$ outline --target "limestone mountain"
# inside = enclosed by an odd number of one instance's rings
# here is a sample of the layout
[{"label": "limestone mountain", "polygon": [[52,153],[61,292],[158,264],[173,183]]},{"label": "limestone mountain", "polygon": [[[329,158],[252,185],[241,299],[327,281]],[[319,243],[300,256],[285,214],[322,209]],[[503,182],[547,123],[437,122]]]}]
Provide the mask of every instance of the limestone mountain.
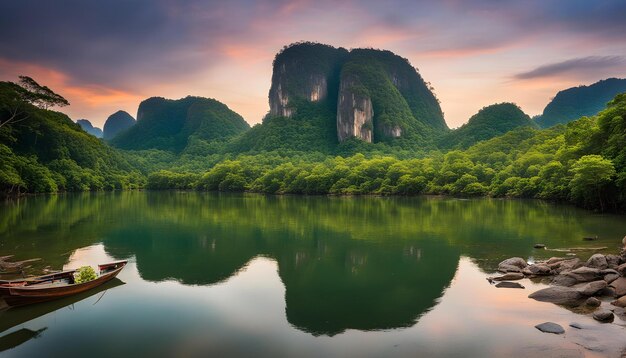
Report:
[{"label": "limestone mountain", "polygon": [[[317,43],[303,42],[287,46],[277,54],[273,63],[272,81],[269,93],[269,112],[261,125],[256,126],[234,144],[235,151],[287,149],[300,150],[332,151],[340,143],[354,137],[365,142],[393,142],[397,139],[405,139],[413,145],[423,145],[430,133],[445,131],[447,127],[438,101],[427,84],[407,60],[388,51],[369,49],[358,49],[348,50]],[[294,136],[301,140],[293,140]]]},{"label": "limestone mountain", "polygon": [[145,100],[139,105],[136,125],[120,134],[112,140],[111,144],[119,148],[135,150],[148,149],[158,149],[176,152],[181,152],[192,142],[200,141],[204,143],[216,141],[224,141],[249,129],[249,126],[242,117],[217,100],[206,98],[189,96],[184,98],[176,100],[154,97]]},{"label": "limestone mountain", "polygon": [[558,124],[564,124],[577,119],[583,116],[590,116],[595,115],[605,108],[608,102],[620,93],[626,92],[626,79],[611,78],[594,83],[588,86],[584,86],[573,87],[559,92],[545,108],[542,114],[536,118],[537,124],[544,129]]},{"label": "limestone mountain", "polygon": [[78,119],[76,122],[84,131],[98,138],[102,138],[103,136],[103,130],[97,127],[94,127],[90,121],[86,119]]},{"label": "limestone mountain", "polygon": [[135,119],[131,115],[124,111],[120,110],[108,117],[104,125],[103,130],[103,135],[104,139],[109,140],[113,139],[116,135],[127,129],[131,127],[136,123]]},{"label": "limestone mountain", "polygon": [[537,128],[536,124],[514,103],[499,103],[482,108],[479,112],[472,116],[467,123],[457,129],[451,131],[440,138],[439,145],[442,148],[467,148],[478,142],[490,139],[498,136],[520,127],[526,127]]}]

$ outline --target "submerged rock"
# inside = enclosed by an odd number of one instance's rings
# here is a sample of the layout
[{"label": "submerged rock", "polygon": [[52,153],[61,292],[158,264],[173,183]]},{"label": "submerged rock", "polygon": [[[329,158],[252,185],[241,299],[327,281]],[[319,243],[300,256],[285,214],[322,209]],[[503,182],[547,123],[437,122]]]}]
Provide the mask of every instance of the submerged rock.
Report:
[{"label": "submerged rock", "polygon": [[606,310],[602,309],[593,313],[593,318],[598,321],[603,322],[609,322],[613,321],[614,317],[614,316],[613,312]]},{"label": "submerged rock", "polygon": [[534,327],[536,328],[542,332],[547,333],[559,334],[563,334],[565,331],[562,326],[556,323],[552,322],[544,322],[546,323],[539,324]]},{"label": "submerged rock", "polygon": [[511,272],[500,276],[493,277],[489,277],[488,280],[497,281],[510,281],[523,279],[525,277],[524,274],[515,272]]},{"label": "submerged rock", "polygon": [[495,287],[500,288],[517,288],[522,289],[526,288],[522,285],[516,282],[502,281],[504,282],[499,282],[499,283],[495,285]]},{"label": "submerged rock", "polygon": [[535,244],[533,247],[537,249],[543,249],[547,246],[544,244]]},{"label": "submerged rock", "polygon": [[577,329],[584,329],[584,326],[582,324],[575,322],[573,322],[569,324],[569,326]]},{"label": "submerged rock", "polygon": [[585,301],[585,305],[591,307],[598,307],[601,305],[601,301],[595,297],[590,297]]},{"label": "submerged rock", "polygon": [[550,287],[536,291],[527,297],[543,302],[549,302],[558,304],[569,305],[577,305],[584,296],[577,289],[568,287],[562,287],[559,286],[555,287]]}]

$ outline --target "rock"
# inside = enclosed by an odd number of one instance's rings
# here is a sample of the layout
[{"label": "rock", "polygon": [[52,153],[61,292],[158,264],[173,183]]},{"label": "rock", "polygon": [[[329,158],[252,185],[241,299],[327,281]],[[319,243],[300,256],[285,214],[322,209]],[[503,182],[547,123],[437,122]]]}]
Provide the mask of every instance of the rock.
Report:
[{"label": "rock", "polygon": [[548,275],[552,274],[552,270],[551,269],[548,265],[544,264],[533,264],[535,265],[530,265],[525,268],[522,272],[529,275]]},{"label": "rock", "polygon": [[544,244],[535,244],[533,247],[537,249],[543,249],[547,246]]},{"label": "rock", "polygon": [[614,297],[615,297],[615,289],[609,286],[597,292],[597,295],[601,296]]},{"label": "rock", "polygon": [[572,258],[574,259],[570,259],[559,262],[558,266],[555,270],[560,273],[560,272],[572,270],[576,269],[582,266],[582,261],[578,258]]},{"label": "rock", "polygon": [[569,324],[569,326],[577,329],[582,329],[585,327],[581,324],[576,322],[573,322]]},{"label": "rock", "polygon": [[544,289],[539,290],[529,295],[528,297],[542,302],[549,302],[558,304],[569,305],[575,305],[579,304],[581,300],[584,296],[582,296],[578,289],[566,287],[549,287]]},{"label": "rock", "polygon": [[626,262],[625,264],[619,265],[616,270],[620,275],[625,276],[626,276]]},{"label": "rock", "polygon": [[622,241],[623,246],[626,251],[626,236],[625,236]]},{"label": "rock", "polygon": [[515,272],[510,272],[512,273],[508,273],[501,276],[491,277],[488,278],[488,280],[497,281],[510,281],[523,279],[525,277],[524,274]]},{"label": "rock", "polygon": [[566,275],[562,274],[554,277],[551,283],[552,285],[569,287],[574,285],[578,283],[578,281],[576,278]]},{"label": "rock", "polygon": [[608,264],[606,259],[604,255],[600,254],[593,254],[588,260],[585,265],[585,266],[593,268],[602,269],[600,270],[608,268]]},{"label": "rock", "polygon": [[604,280],[608,283],[610,284],[611,283],[620,277],[618,274],[608,274],[604,276]]},{"label": "rock", "polygon": [[503,282],[499,282],[499,283],[495,285],[495,287],[500,288],[518,288],[522,289],[526,288],[522,285],[516,282],[512,282],[504,281]]},{"label": "rock", "polygon": [[600,281],[596,281],[588,283],[578,288],[577,288],[580,294],[584,296],[591,296],[595,294],[599,291],[607,287],[608,286],[606,282],[607,281],[602,280]]},{"label": "rock", "polygon": [[517,257],[513,257],[500,262],[499,266],[504,265],[508,265],[517,267],[520,269],[522,269],[529,265],[527,263],[524,259]]},{"label": "rock", "polygon": [[518,267],[510,265],[506,265],[500,264],[497,271],[504,273],[513,272],[521,273],[522,270]]},{"label": "rock", "polygon": [[587,237],[583,237],[583,241],[594,241],[598,239],[598,236],[591,236]]},{"label": "rock", "polygon": [[565,331],[562,326],[553,322],[544,322],[546,323],[539,324],[534,327],[536,328],[542,332],[547,333],[559,334],[563,334]]},{"label": "rock", "polygon": [[585,305],[591,307],[598,307],[601,305],[601,301],[598,299],[594,297],[590,297],[585,301]]},{"label": "rock", "polygon": [[602,310],[598,310],[593,313],[593,318],[598,321],[603,322],[612,322],[614,318],[614,316],[613,312],[607,310],[601,309]]},{"label": "rock", "polygon": [[614,288],[615,290],[615,296],[617,297],[621,297],[625,295],[626,295],[626,277],[621,277],[616,280],[612,282],[611,282],[610,286]]},{"label": "rock", "polygon": [[626,296],[624,296],[610,303],[613,305],[619,307],[626,307]]},{"label": "rock", "polygon": [[605,256],[607,263],[609,267],[614,269],[618,267],[620,263],[620,256],[610,254]]},{"label": "rock", "polygon": [[601,274],[600,275],[600,270],[596,268],[593,268],[582,266],[565,274],[574,278],[579,282],[586,282],[598,280],[603,278]]},{"label": "rock", "polygon": [[552,257],[546,261],[545,264],[550,265],[562,262],[563,261],[571,260],[570,258],[558,257]]}]

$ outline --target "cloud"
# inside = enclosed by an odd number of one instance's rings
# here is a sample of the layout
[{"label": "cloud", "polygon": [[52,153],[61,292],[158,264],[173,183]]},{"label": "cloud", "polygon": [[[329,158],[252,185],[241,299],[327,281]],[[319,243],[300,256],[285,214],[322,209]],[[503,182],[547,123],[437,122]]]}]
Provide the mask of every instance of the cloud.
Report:
[{"label": "cloud", "polygon": [[519,73],[514,76],[515,79],[524,80],[558,76],[559,75],[572,73],[578,71],[593,71],[610,69],[623,66],[626,66],[626,57],[620,56],[587,56],[589,57],[576,58],[560,62],[543,65],[536,68],[530,71]]}]

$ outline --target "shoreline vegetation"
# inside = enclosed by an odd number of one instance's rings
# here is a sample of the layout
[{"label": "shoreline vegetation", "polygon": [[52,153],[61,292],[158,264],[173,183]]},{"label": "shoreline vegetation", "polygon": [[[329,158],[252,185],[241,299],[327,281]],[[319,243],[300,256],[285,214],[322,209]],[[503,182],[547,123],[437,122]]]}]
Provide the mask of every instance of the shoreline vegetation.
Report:
[{"label": "shoreline vegetation", "polygon": [[[179,152],[156,149],[120,150],[86,133],[66,115],[47,109],[53,106],[67,104],[66,100],[28,77],[29,81],[19,84],[0,81],[0,195],[19,196],[25,193],[44,193],[146,189],[155,190],[174,189],[275,194],[336,195],[443,195],[457,197],[494,197],[531,198],[570,203],[599,212],[625,212],[626,205],[626,94],[619,94],[599,114],[547,129],[522,126],[486,140],[475,139],[470,145],[448,147],[436,144],[458,132],[447,131],[421,143],[400,139],[388,142],[366,143],[355,138],[336,144],[333,150],[320,147],[316,141],[301,141],[297,138],[278,147],[256,147],[244,150],[238,147],[262,124],[228,139],[215,138],[210,142],[190,136],[186,147]],[[299,115],[315,116],[328,110],[324,103],[308,104],[309,112],[302,110]],[[277,120],[294,121],[294,118],[266,118],[263,124]]]}]

